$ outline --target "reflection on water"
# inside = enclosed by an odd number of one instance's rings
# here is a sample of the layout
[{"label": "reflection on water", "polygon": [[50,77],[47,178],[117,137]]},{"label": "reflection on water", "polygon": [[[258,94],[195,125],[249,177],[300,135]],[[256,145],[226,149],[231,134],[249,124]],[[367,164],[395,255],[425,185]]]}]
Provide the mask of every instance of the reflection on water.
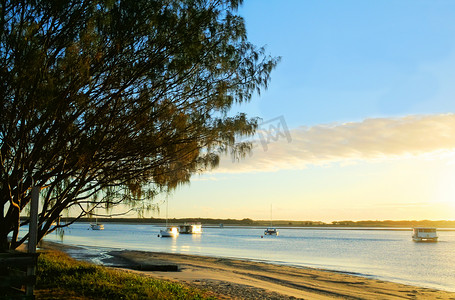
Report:
[{"label": "reflection on water", "polygon": [[[355,230],[299,229],[279,228],[280,236],[267,236],[262,239],[264,228],[241,228],[237,227],[205,228],[202,234],[182,234],[175,238],[157,238],[160,226],[121,224],[105,224],[105,231],[96,231],[86,230],[86,224],[72,224],[65,230],[64,243],[94,247],[102,247],[178,253],[251,259],[289,265],[315,267],[360,274],[386,280],[455,291],[455,231],[439,231],[440,243],[416,243],[411,240],[411,230]],[[45,239],[59,242],[60,238],[55,234],[51,234]]]},{"label": "reflection on water", "polygon": [[196,243],[201,242],[201,238],[202,234],[194,234],[190,235],[192,239],[192,241]]},{"label": "reflection on water", "polygon": [[56,228],[54,232],[55,232],[56,236],[58,237],[60,242],[63,242],[64,241],[65,229],[66,228]]}]

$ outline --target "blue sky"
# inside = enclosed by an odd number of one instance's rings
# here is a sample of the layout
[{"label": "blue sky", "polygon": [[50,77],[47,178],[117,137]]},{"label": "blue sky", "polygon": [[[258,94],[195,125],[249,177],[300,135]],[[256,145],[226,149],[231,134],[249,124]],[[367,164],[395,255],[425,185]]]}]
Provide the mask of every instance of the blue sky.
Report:
[{"label": "blue sky", "polygon": [[[169,197],[169,217],[245,218],[268,219],[270,204],[274,206],[274,219],[331,221],[335,220],[434,219],[455,219],[455,100],[455,1],[430,0],[426,1],[363,1],[359,0],[293,1],[249,0],[239,10],[245,20],[250,41],[259,46],[266,46],[266,52],[283,58],[273,74],[269,88],[246,105],[234,109],[275,122],[282,129],[285,122],[292,141],[287,140],[284,135],[278,141],[271,140],[266,149],[257,135],[253,154],[240,163],[233,163],[229,157],[223,158],[219,168],[210,173],[194,176],[191,184],[181,187]],[[154,217],[164,217],[163,210]]]},{"label": "blue sky", "polygon": [[273,74],[270,89],[252,103],[252,110],[266,118],[272,118],[278,113],[282,113],[291,126],[309,125],[330,122],[362,120],[366,117],[383,116],[399,116],[405,114],[436,113],[453,111],[455,107],[453,82],[455,55],[454,51],[455,35],[455,2],[451,1],[253,1],[246,1],[241,11],[246,21],[249,38],[255,45],[266,45],[268,53],[282,57],[282,61]]}]

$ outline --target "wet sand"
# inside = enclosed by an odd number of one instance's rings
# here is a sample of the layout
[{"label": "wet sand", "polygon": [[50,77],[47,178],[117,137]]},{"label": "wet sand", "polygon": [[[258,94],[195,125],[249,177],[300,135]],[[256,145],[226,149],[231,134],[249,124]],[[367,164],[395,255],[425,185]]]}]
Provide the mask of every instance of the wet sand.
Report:
[{"label": "wet sand", "polygon": [[[341,273],[317,269],[285,266],[266,263],[242,260],[188,255],[125,250],[108,252],[109,256],[102,261],[106,264],[148,276],[168,280],[177,281],[211,291],[218,299],[455,299],[455,293],[394,283]],[[179,271],[145,271],[163,268],[172,266],[177,267]],[[64,246],[59,249],[65,251]]]}]

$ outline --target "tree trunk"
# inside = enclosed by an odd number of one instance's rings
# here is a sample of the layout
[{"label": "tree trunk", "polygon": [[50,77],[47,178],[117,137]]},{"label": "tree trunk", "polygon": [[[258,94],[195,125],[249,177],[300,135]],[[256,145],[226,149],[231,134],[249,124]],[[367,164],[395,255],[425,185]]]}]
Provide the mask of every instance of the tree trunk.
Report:
[{"label": "tree trunk", "polygon": [[0,208],[0,252],[4,252],[10,248],[8,240],[8,223],[4,215],[4,206],[3,204]]},{"label": "tree trunk", "polygon": [[[4,252],[8,250],[9,250],[9,244],[7,235],[7,231],[6,233],[4,229],[3,231],[3,226],[2,229],[0,231],[0,252]],[[0,226],[2,226],[1,224]]]}]

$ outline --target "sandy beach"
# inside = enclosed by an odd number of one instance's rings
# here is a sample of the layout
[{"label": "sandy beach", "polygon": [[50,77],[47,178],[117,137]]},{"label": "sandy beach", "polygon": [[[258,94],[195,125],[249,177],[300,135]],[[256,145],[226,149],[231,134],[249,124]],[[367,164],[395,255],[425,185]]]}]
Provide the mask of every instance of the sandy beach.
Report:
[{"label": "sandy beach", "polygon": [[[455,299],[455,293],[377,280],[348,274],[317,269],[285,266],[253,261],[199,256],[139,251],[111,251],[102,261],[108,265],[149,276],[167,280],[177,281],[211,291],[218,299]],[[66,251],[76,249],[47,242],[45,247]],[[179,271],[152,271],[150,271],[176,267]]]}]

